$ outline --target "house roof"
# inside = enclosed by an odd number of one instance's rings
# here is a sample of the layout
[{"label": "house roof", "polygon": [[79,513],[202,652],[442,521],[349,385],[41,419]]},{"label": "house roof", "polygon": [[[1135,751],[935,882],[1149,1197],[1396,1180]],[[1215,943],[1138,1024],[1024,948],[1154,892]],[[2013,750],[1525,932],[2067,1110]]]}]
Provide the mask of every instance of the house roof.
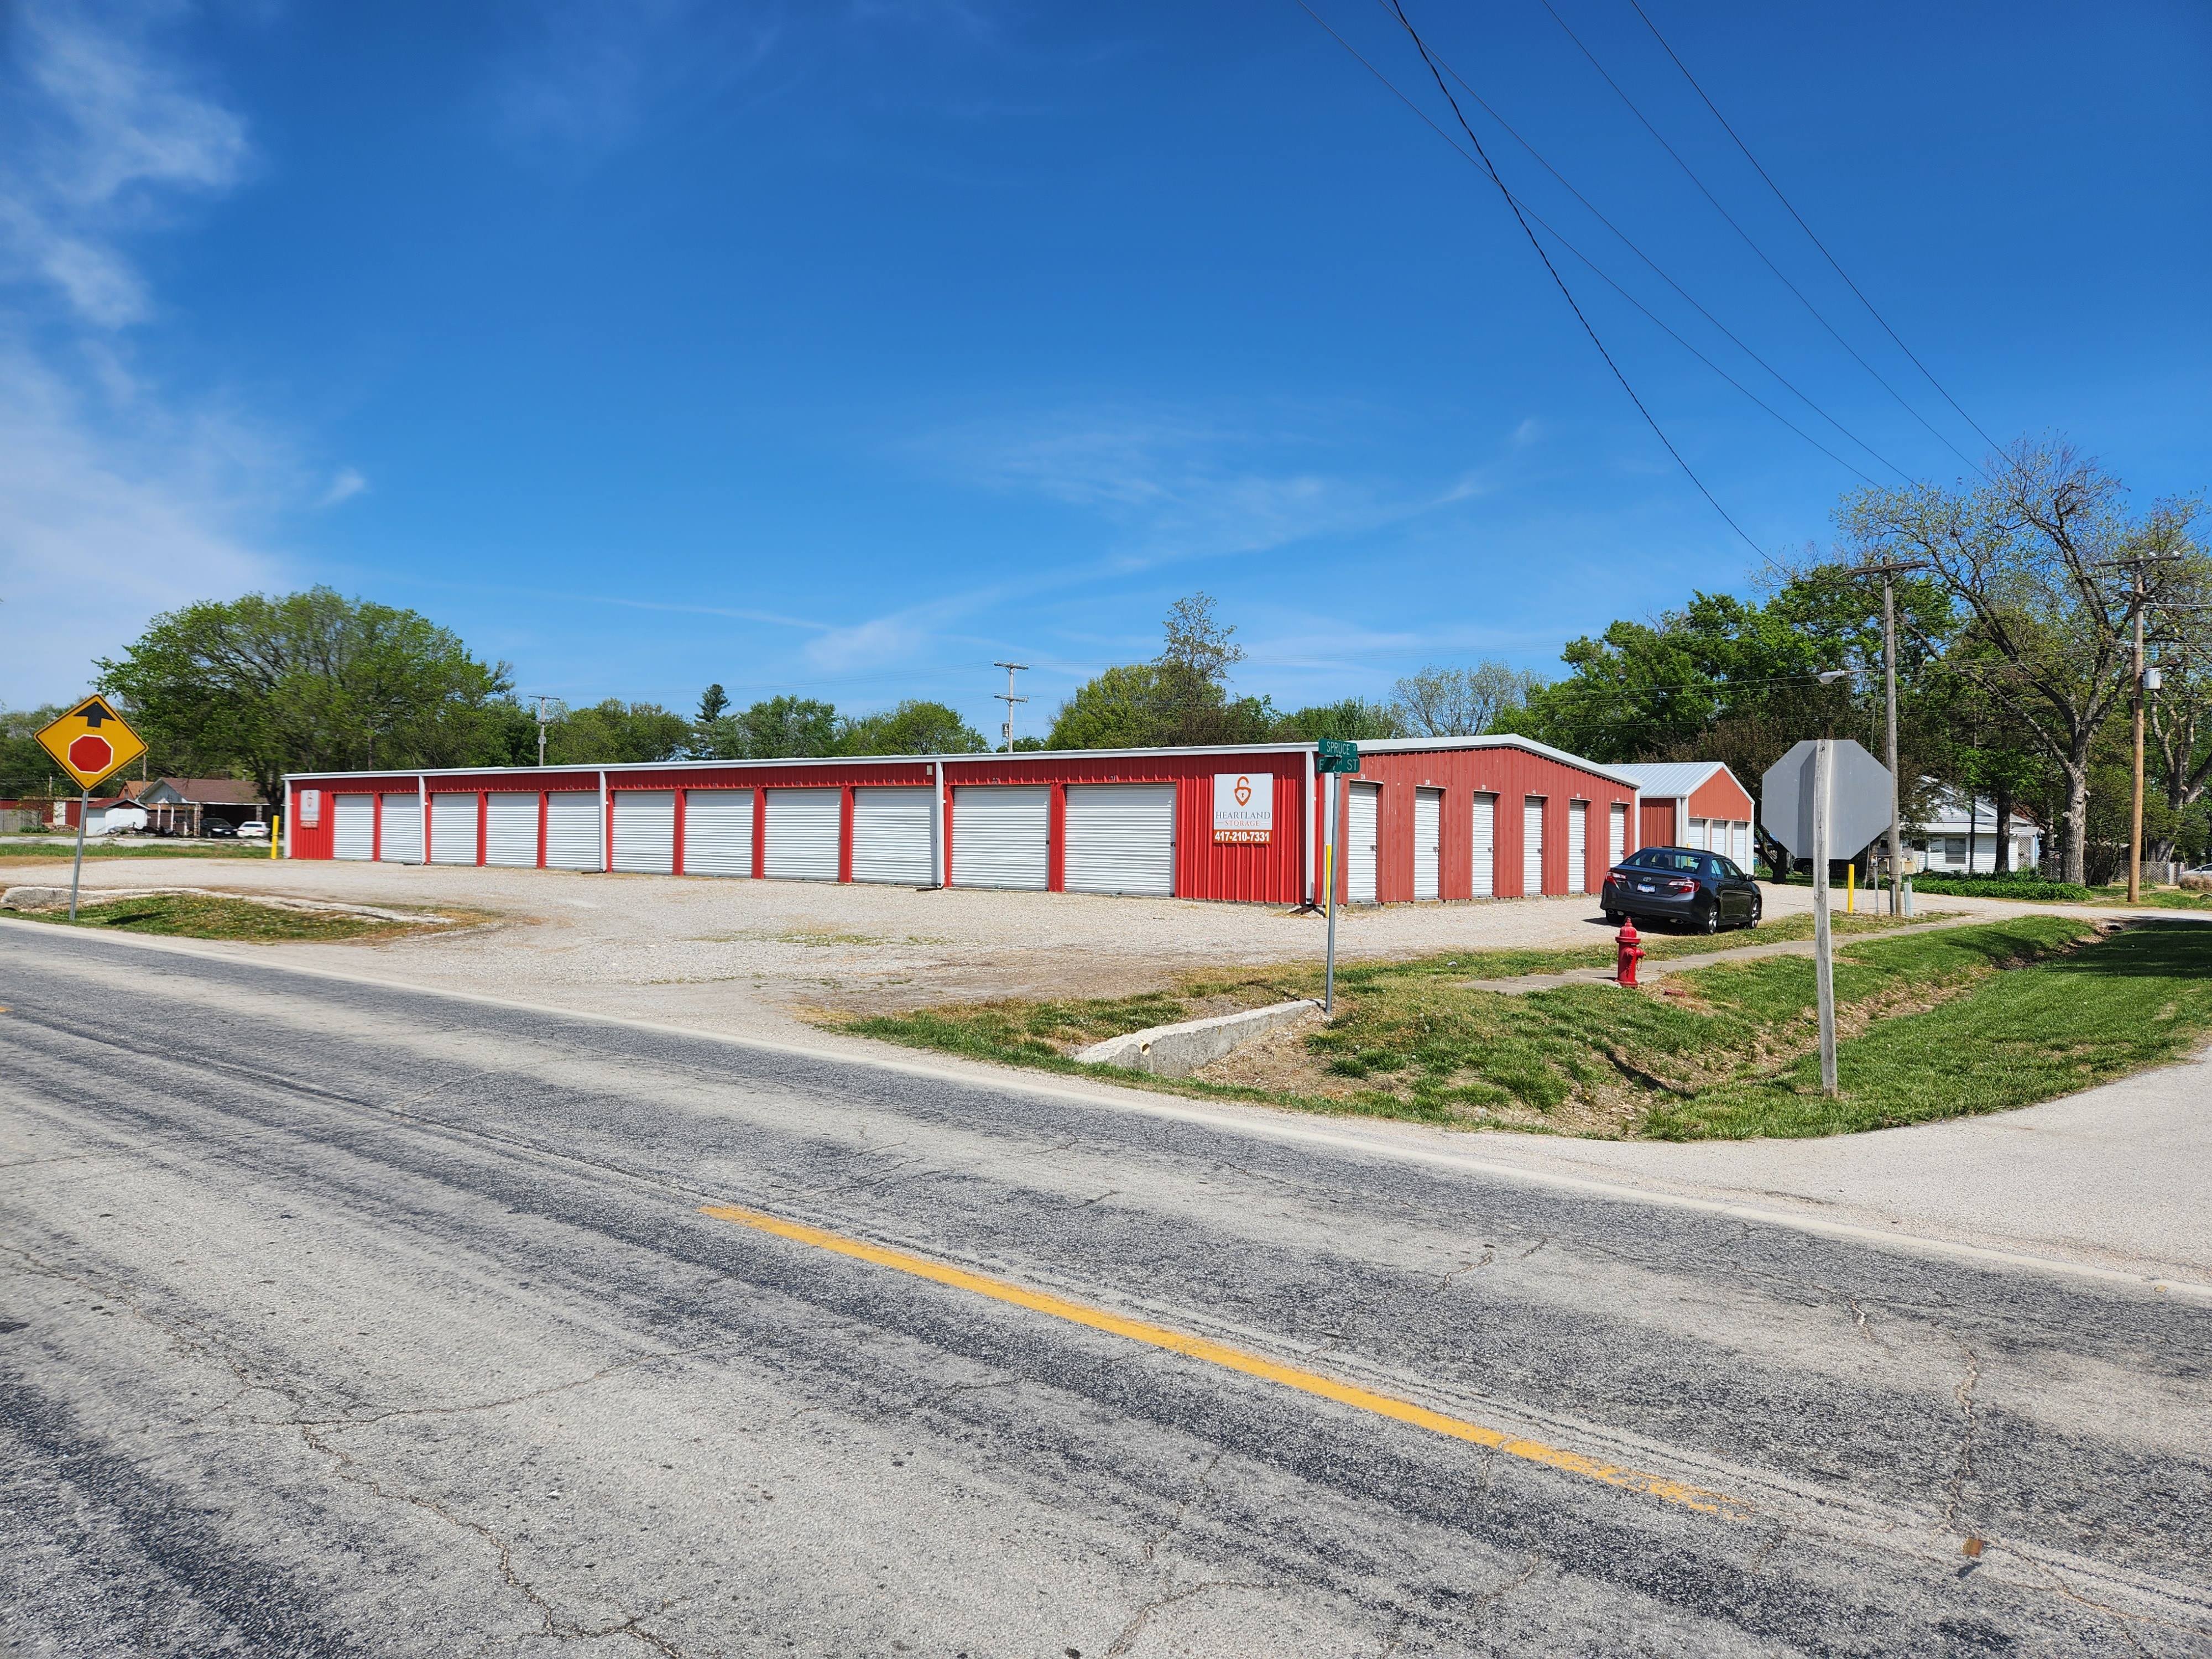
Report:
[{"label": "house roof", "polygon": [[257,784],[250,781],[226,778],[204,779],[166,777],[146,783],[128,785],[125,791],[135,799],[143,800],[158,795],[187,804],[228,805],[255,805],[266,804]]},{"label": "house roof", "polygon": [[1633,780],[1643,794],[1662,798],[1689,796],[1717,774],[1729,770],[1723,763],[1717,761],[1616,764],[1612,769]]}]

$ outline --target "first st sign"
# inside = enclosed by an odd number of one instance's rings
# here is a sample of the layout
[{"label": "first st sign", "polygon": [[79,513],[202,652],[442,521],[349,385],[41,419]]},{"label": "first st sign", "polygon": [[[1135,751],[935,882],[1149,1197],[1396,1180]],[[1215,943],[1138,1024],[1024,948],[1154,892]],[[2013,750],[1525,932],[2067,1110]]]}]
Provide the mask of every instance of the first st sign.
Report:
[{"label": "first st sign", "polygon": [[37,734],[40,744],[86,791],[145,752],[147,745],[102,698],[95,696],[85,701]]}]

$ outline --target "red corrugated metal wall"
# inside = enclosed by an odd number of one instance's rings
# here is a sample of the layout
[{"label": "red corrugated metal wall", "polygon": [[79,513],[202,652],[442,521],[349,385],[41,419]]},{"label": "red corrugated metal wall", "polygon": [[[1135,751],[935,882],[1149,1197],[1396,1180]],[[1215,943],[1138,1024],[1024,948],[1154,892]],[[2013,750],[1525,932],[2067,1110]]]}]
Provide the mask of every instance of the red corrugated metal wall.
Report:
[{"label": "red corrugated metal wall", "polygon": [[[1569,802],[1577,799],[1589,802],[1584,863],[1584,889],[1595,895],[1608,866],[1606,823],[1613,802],[1633,805],[1635,793],[1630,787],[1555,760],[1509,746],[1456,750],[1363,753],[1362,772],[1346,781],[1379,782],[1376,889],[1380,902],[1409,902],[1413,898],[1414,805],[1417,788],[1435,787],[1443,791],[1438,896],[1446,900],[1472,897],[1473,799],[1479,792],[1495,794],[1493,896],[1523,896],[1523,805],[1530,795],[1545,799],[1542,892],[1563,895],[1567,890]],[[1338,897],[1346,896],[1345,872],[1339,870]]]},{"label": "red corrugated metal wall", "polygon": [[[1091,757],[1063,751],[947,761],[945,769],[949,785],[1048,783],[1055,785],[1049,863],[1051,885],[1059,888],[1064,868],[1064,787],[1068,783],[1172,781],[1177,784],[1175,892],[1180,896],[1262,902],[1299,902],[1304,896],[1305,817],[1301,806],[1305,758],[1303,751],[1251,754],[1143,755]],[[1215,844],[1212,827],[1212,778],[1218,772],[1273,779],[1275,807],[1271,842],[1265,844]]]},{"label": "red corrugated metal wall", "polygon": [[1735,822],[1750,822],[1753,816],[1749,796],[1726,771],[1717,773],[1689,798],[1689,816],[1694,817],[1717,818]]},{"label": "red corrugated metal wall", "polygon": [[[1097,756],[1056,752],[951,759],[942,763],[945,786],[1036,783],[1054,785],[1048,879],[1057,889],[1064,873],[1064,787],[1071,782],[1172,782],[1178,786],[1175,891],[1184,897],[1293,904],[1306,896],[1309,839],[1320,830],[1318,802],[1307,809],[1304,751],[1281,752]],[[1637,819],[1630,787],[1561,761],[1502,745],[1473,749],[1368,754],[1358,781],[1379,783],[1377,895],[1382,902],[1409,902],[1413,897],[1414,796],[1422,787],[1443,791],[1438,892],[1446,900],[1472,897],[1472,807],[1477,792],[1495,794],[1493,883],[1497,897],[1522,895],[1522,800],[1532,794],[1545,799],[1544,892],[1565,892],[1569,803],[1577,798],[1589,804],[1584,887],[1595,894],[1608,862],[1606,827],[1613,804],[1630,805],[1637,844],[1673,838],[1670,808],[1667,834],[1655,836],[1650,816]],[[928,762],[865,765],[836,759],[753,767],[607,768],[610,789],[701,789],[928,784]],[[1212,777],[1231,771],[1272,781],[1275,819],[1268,843],[1215,843],[1212,823]],[[325,792],[320,823],[311,829],[294,822],[293,857],[331,858],[333,791],[413,791],[413,774],[299,781],[293,787],[314,787]],[[433,793],[597,788],[597,771],[553,772],[521,769],[434,778]],[[847,805],[841,866],[849,879],[851,812]],[[756,816],[756,874],[765,855],[765,828]],[[1338,893],[1345,896],[1345,871],[1339,866]],[[958,835],[948,808],[948,838]]]}]

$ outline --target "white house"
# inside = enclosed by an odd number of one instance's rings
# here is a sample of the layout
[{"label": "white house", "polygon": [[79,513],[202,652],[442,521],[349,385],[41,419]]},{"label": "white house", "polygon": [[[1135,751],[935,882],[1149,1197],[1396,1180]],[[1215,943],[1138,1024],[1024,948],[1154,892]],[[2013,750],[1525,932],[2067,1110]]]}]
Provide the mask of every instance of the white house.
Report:
[{"label": "white house", "polygon": [[[1997,868],[1997,817],[1994,805],[1986,796],[1972,799],[1948,787],[1937,788],[1922,820],[1909,829],[1905,837],[1907,848],[1924,850],[1929,872],[1992,872]],[[2043,851],[2043,835],[2039,825],[2015,805],[2010,817],[2011,871],[2033,871],[2038,867]]]}]

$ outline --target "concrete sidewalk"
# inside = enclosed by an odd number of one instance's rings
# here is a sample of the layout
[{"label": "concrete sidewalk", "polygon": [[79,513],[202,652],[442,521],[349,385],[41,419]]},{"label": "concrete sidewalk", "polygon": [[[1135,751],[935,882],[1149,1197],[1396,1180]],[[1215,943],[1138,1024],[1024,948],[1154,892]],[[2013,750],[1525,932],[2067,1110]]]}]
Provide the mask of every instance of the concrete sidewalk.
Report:
[{"label": "concrete sidewalk", "polygon": [[1497,1163],[1616,1183],[1632,1189],[1751,1205],[1761,1209],[2212,1286],[2212,1048],[2191,1060],[2032,1107],[1983,1116],[1821,1139],[1680,1144],[1571,1140],[1491,1133],[1452,1138]]}]

